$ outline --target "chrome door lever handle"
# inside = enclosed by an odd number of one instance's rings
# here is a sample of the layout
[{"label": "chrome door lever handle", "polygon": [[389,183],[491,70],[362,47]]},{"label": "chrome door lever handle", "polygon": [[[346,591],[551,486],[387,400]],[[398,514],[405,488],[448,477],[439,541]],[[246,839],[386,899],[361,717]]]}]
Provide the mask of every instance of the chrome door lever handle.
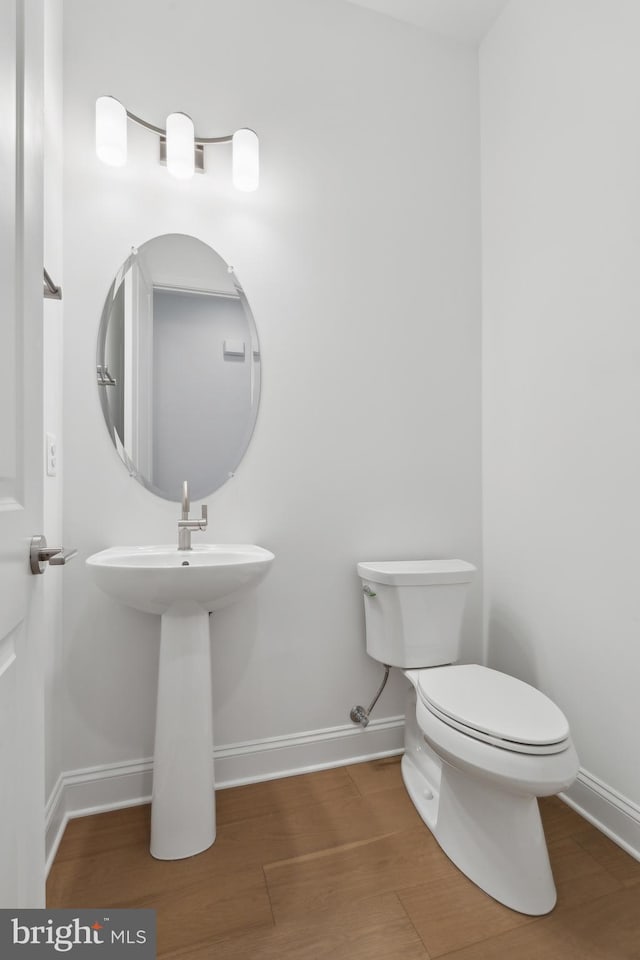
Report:
[{"label": "chrome door lever handle", "polygon": [[50,565],[65,565],[70,560],[76,556],[78,552],[77,548],[73,548],[69,549],[63,547],[59,548],[54,548],[55,552],[50,559]]},{"label": "chrome door lever handle", "polygon": [[35,575],[41,574],[45,572],[47,561],[51,565],[64,565],[78,553],[77,548],[67,549],[63,547],[48,547],[46,537],[39,535],[31,539],[29,556],[31,573]]}]

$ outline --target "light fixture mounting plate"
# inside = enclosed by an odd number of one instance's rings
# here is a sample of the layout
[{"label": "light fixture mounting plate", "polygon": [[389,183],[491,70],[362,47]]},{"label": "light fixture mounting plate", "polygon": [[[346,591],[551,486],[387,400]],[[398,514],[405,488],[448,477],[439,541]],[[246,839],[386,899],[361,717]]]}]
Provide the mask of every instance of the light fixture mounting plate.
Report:
[{"label": "light fixture mounting plate", "polygon": [[[199,173],[204,173],[205,169],[204,164],[204,145],[200,143],[195,143],[194,156],[195,171]],[[160,135],[160,163],[166,167],[166,137]]]}]

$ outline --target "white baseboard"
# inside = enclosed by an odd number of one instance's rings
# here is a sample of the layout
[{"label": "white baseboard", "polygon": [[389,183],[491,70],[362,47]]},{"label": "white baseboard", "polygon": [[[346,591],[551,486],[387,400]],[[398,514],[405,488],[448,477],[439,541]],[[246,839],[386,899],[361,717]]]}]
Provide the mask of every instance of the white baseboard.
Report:
[{"label": "white baseboard", "polygon": [[[216,748],[214,752],[216,789],[296,775],[402,753],[404,733],[404,716],[371,720],[366,730],[350,724],[291,735],[233,744]],[[69,819],[150,802],[151,796],[153,761],[149,758],[81,769],[61,774],[49,798],[46,808],[46,831],[47,873],[52,863]]]},{"label": "white baseboard", "polygon": [[[215,776],[217,789],[301,774],[402,753],[405,721],[402,716],[371,721],[367,729],[346,725],[291,735],[222,746],[215,749]],[[49,798],[46,808],[47,873],[50,868],[68,821],[74,818],[149,802],[151,797],[153,761],[149,758],[81,769],[61,774]],[[640,861],[640,807],[585,770],[580,770],[577,780],[561,797],[569,805],[636,859]]]},{"label": "white baseboard", "polygon": [[566,792],[560,795],[563,800],[633,857],[640,861],[640,806],[623,796],[586,770],[581,769],[575,782]]}]

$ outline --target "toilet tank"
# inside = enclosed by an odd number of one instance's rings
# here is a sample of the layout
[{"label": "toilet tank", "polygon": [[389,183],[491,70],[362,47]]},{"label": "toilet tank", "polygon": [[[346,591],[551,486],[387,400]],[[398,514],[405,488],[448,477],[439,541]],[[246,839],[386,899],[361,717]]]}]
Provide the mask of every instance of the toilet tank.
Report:
[{"label": "toilet tank", "polygon": [[367,652],[373,658],[383,663],[402,668],[417,668],[453,663],[458,659],[461,627],[468,586],[477,570],[473,565],[461,560],[441,560],[361,562],[356,565],[362,582],[365,611]]}]

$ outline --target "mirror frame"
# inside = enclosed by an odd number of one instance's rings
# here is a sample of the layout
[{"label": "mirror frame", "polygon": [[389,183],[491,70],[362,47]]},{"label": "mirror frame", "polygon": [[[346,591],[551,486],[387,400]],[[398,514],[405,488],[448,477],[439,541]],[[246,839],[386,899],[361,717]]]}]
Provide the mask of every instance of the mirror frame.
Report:
[{"label": "mirror frame", "polygon": [[249,328],[250,340],[249,361],[252,365],[250,374],[252,391],[254,386],[255,377],[253,364],[258,361],[259,369],[257,397],[253,403],[251,418],[248,422],[248,436],[239,457],[230,458],[229,468],[224,479],[217,484],[214,480],[207,492],[193,497],[196,501],[212,494],[234,476],[247,451],[255,430],[259,412],[262,380],[261,351],[254,316],[244,291],[233,268],[208,244],[191,235],[174,233],[152,237],[138,247],[132,247],[131,252],[117,270],[106,296],[102,310],[98,332],[96,358],[96,370],[100,404],[106,428],[117,454],[131,476],[150,492],[163,499],[172,502],[180,502],[181,496],[167,493],[142,474],[127,452],[118,432],[110,410],[107,387],[111,385],[104,377],[107,370],[106,344],[113,303],[131,266],[145,245],[166,237],[182,237],[200,242],[226,265],[227,271],[244,312]]}]

